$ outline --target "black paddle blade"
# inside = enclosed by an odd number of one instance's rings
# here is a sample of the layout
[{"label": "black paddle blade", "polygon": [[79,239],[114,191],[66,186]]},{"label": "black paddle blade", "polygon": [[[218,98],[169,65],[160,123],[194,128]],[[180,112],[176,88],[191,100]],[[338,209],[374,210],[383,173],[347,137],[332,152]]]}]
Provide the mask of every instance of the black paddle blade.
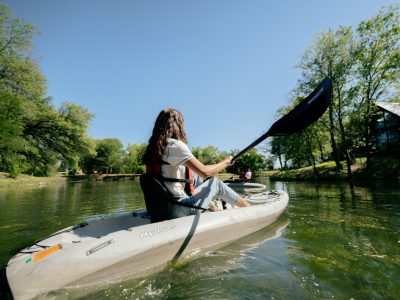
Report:
[{"label": "black paddle blade", "polygon": [[332,96],[332,83],[330,78],[326,77],[311,94],[284,116],[273,124],[267,133],[268,136],[283,136],[302,130],[320,118],[330,104]]},{"label": "black paddle blade", "polygon": [[269,130],[233,157],[232,162],[238,159],[242,155],[255,146],[270,136],[285,136],[303,129],[314,122],[319,119],[326,110],[331,102],[332,94],[332,83],[330,78],[326,77],[313,92],[289,112],[273,124]]}]

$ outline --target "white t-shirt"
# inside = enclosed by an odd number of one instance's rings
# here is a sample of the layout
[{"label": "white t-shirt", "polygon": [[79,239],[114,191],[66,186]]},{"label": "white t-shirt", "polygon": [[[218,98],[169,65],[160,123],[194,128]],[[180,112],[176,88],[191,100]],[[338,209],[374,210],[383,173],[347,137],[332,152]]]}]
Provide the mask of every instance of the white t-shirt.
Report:
[{"label": "white t-shirt", "polygon": [[244,177],[248,180],[250,180],[252,176],[252,173],[249,171],[247,171],[244,175]]},{"label": "white t-shirt", "polygon": [[[161,170],[162,176],[168,178],[172,178],[185,179],[185,163],[189,160],[194,157],[194,156],[186,144],[182,141],[170,138],[166,147],[164,155],[162,156],[162,160],[168,163],[162,165]],[[170,188],[177,192],[178,195],[182,196],[186,195],[184,191],[185,183],[177,182],[165,182]]]}]

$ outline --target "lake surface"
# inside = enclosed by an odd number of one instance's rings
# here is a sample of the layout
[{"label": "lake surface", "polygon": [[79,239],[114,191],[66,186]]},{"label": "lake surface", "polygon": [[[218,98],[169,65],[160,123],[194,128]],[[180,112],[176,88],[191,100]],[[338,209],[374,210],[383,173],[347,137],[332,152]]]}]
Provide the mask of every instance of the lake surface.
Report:
[{"label": "lake surface", "polygon": [[[351,188],[346,182],[323,183],[305,182],[270,182],[266,179],[259,179],[270,189],[286,189],[291,199],[286,211],[275,224],[196,259],[187,259],[180,263],[144,277],[85,290],[80,289],[48,293],[49,299],[186,299],[353,299],[400,299],[400,182],[371,182]],[[4,265],[18,250],[42,237],[94,215],[115,213],[143,207],[144,201],[138,182],[119,182],[68,183],[43,186],[0,188],[0,266]],[[278,229],[280,236],[274,236]]]}]

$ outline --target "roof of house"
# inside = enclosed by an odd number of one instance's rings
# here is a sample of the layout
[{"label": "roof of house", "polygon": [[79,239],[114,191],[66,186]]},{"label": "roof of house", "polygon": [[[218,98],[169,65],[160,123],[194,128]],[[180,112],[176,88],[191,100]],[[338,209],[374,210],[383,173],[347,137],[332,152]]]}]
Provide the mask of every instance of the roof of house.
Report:
[{"label": "roof of house", "polygon": [[377,102],[378,107],[380,107],[387,111],[392,113],[400,117],[400,103],[396,103],[382,102]]}]

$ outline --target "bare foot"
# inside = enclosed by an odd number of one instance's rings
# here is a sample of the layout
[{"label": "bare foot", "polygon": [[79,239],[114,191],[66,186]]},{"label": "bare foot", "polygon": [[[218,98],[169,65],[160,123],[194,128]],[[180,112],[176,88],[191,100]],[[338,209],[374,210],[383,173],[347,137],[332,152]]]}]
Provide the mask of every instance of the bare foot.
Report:
[{"label": "bare foot", "polygon": [[212,212],[213,211],[221,211],[221,209],[212,201],[211,203],[210,201],[209,208]]},{"label": "bare foot", "polygon": [[240,207],[244,207],[251,206],[251,204],[247,202],[244,198],[239,198],[237,202],[236,201],[236,205]]}]

